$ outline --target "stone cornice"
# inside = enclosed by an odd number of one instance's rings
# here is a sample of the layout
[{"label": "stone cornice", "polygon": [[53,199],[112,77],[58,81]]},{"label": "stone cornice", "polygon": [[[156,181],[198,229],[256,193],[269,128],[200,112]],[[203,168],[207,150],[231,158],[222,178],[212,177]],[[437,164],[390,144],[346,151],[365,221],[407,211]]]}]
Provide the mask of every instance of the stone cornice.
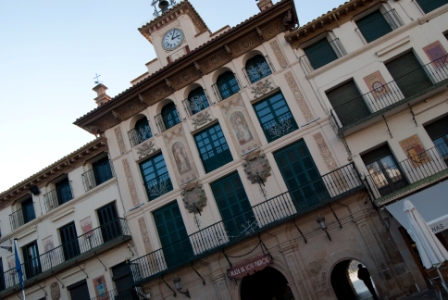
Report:
[{"label": "stone cornice", "polygon": [[280,33],[292,28],[298,23],[293,0],[284,0],[218,36],[179,59],[149,76],[100,107],[77,119],[74,124],[92,133],[100,133],[119,124],[123,119],[127,119],[139,113],[145,108],[166,98],[176,91],[199,79],[203,74],[207,74],[217,69],[228,62],[233,58],[244,54]]},{"label": "stone cornice", "polygon": [[0,208],[2,208],[9,203],[19,199],[27,194],[30,194],[29,188],[34,185],[41,187],[46,185],[57,177],[67,173],[79,165],[83,164],[97,155],[107,150],[107,144],[105,138],[98,138],[59,160],[28,178],[5,191],[0,194]]},{"label": "stone cornice", "polygon": [[295,48],[297,48],[299,44],[309,40],[323,33],[338,27],[342,24],[351,20],[353,16],[371,8],[381,3],[387,2],[387,0],[351,0],[316,19],[299,28],[287,33],[285,36],[286,41],[291,44]]}]

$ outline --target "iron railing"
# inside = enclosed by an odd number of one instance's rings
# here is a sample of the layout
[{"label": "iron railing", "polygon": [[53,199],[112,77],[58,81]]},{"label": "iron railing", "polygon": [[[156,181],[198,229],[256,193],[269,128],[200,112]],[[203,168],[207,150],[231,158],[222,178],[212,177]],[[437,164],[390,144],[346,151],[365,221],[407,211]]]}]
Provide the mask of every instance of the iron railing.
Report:
[{"label": "iron railing", "polygon": [[154,179],[149,181],[144,184],[150,201],[163,195],[173,190],[173,186],[169,176],[168,172],[158,176]]},{"label": "iron railing", "polygon": [[86,192],[103,183],[109,180],[114,177],[114,172],[113,165],[109,160],[110,173],[108,172],[102,172],[101,170],[97,170],[93,169],[87,171],[81,175],[82,177],[83,184]]},{"label": "iron railing", "polygon": [[241,85],[236,73],[234,73],[234,77],[236,81],[236,85],[238,86],[238,90],[232,90],[230,87],[230,85],[228,88],[230,92],[231,93],[226,93],[223,95],[220,90],[217,84],[216,83],[212,85],[212,88],[215,94],[219,101],[221,101],[232,96],[232,95],[236,94],[241,91]]},{"label": "iron railing", "polygon": [[[348,194],[363,188],[363,183],[353,163],[351,163],[327,174],[292,191],[288,191],[254,206],[248,210],[235,214],[230,218],[223,220],[189,235],[188,238],[178,241],[131,261],[131,269],[136,280],[136,284],[151,277],[163,274],[175,268],[221,249],[248,237],[313,210],[338,199]],[[316,199],[315,195],[308,195],[303,192],[310,189],[318,191],[319,195]],[[307,207],[303,205],[304,201],[308,203]]]},{"label": "iron railing", "polygon": [[[313,51],[313,56],[317,57],[322,60],[323,59],[326,61],[323,63],[315,63],[311,62],[309,58],[306,54],[299,57],[299,62],[301,66],[305,73],[309,73],[320,67],[329,63],[343,56],[347,55],[346,51],[339,39],[337,38],[329,42],[329,44],[321,46]],[[327,55],[329,51],[333,51],[336,56],[336,59],[328,59],[332,56]],[[315,64],[316,68],[312,66]]]},{"label": "iron railing", "polygon": [[56,208],[66,202],[73,199],[73,195],[72,190],[70,185],[70,193],[71,194],[67,195],[67,198],[61,199],[62,195],[58,194],[58,190],[55,189],[45,194],[44,195],[44,204],[47,212],[51,211],[51,210]]},{"label": "iron railing", "polygon": [[150,139],[152,137],[152,133],[150,128],[149,125],[148,125],[143,128],[141,128],[138,130],[135,129],[135,128],[129,131],[128,130],[128,135],[131,145],[131,147],[134,147],[139,144],[146,140]]},{"label": "iron railing", "polygon": [[119,289],[116,289],[108,291],[103,295],[99,295],[98,297],[94,297],[90,299],[92,300],[101,300],[105,299],[116,300],[134,300],[147,299],[141,287],[135,287],[127,289],[126,287],[125,287],[120,290],[126,289],[123,291],[119,291]]},{"label": "iron railing", "polygon": [[375,169],[371,169],[366,177],[366,180],[372,191],[376,199],[377,199],[393,192],[403,189],[405,186],[410,185],[443,171],[447,169],[448,155],[448,147],[445,145],[439,145],[437,146],[417,153],[411,149],[407,152],[408,158],[395,164],[385,166],[383,165],[381,170]]},{"label": "iron railing", "polygon": [[14,230],[25,224],[25,219],[23,215],[23,209],[19,209],[9,215],[10,221],[11,229]]},{"label": "iron railing", "polygon": [[233,159],[228,146],[227,144],[219,146],[218,146],[209,151],[204,153],[200,153],[200,156],[206,173],[210,172],[232,161]]},{"label": "iron railing", "polygon": [[205,89],[202,91],[205,92],[201,95],[198,95],[191,98],[184,99],[182,102],[185,110],[188,116],[192,116],[196,114],[210,106],[210,102],[206,93]]},{"label": "iron railing", "polygon": [[[341,105],[334,107],[331,111],[332,116],[339,129],[362,121],[367,117],[373,114],[377,115],[397,106],[408,102],[417,96],[423,95],[434,88],[434,85],[442,85],[448,78],[448,55],[445,55],[415,70],[408,73],[403,76],[383,85],[380,84],[368,93],[348,101]],[[422,80],[422,75],[426,77],[427,80]]]},{"label": "iron railing", "polygon": [[388,23],[390,27],[390,31],[396,30],[398,28],[404,25],[403,21],[396,12],[395,9],[393,9],[383,14],[379,17],[370,21],[370,22],[358,27],[356,31],[363,41],[370,42],[388,33],[383,30],[381,30],[384,20]]},{"label": "iron railing", "polygon": [[271,142],[290,133],[291,132],[296,130],[299,128],[292,114],[289,111],[279,116],[275,116],[275,119],[262,124],[262,128],[268,141]]},{"label": "iron railing", "polygon": [[[125,236],[131,236],[125,219],[119,218],[94,229],[80,236],[76,239],[48,251],[38,257],[26,261],[22,263],[23,277],[25,282],[41,274],[53,274],[58,266],[62,267],[62,264],[69,261],[73,261],[79,263],[82,255],[89,253],[96,253],[109,242]],[[18,277],[15,266],[5,272],[3,276],[5,283],[5,290],[13,287],[19,284]]]}]

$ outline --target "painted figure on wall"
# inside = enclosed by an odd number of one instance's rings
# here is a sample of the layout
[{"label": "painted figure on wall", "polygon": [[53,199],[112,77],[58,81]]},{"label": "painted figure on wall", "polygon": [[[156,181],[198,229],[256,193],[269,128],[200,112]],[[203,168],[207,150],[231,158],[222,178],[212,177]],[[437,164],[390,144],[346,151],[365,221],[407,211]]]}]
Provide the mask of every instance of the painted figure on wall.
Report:
[{"label": "painted figure on wall", "polygon": [[232,126],[233,130],[234,133],[240,145],[242,146],[248,142],[252,141],[253,137],[246,120],[243,113],[239,111],[235,112],[230,115],[230,122]]},{"label": "painted figure on wall", "polygon": [[187,152],[183,143],[179,141],[173,144],[172,148],[172,152],[176,162],[177,167],[179,171],[180,175],[182,175],[190,171],[191,169],[191,165]]},{"label": "painted figure on wall", "polygon": [[108,294],[104,275],[101,276],[94,279],[93,278],[93,282],[95,287],[95,292],[96,294],[98,299],[104,300],[108,300],[110,299]]}]

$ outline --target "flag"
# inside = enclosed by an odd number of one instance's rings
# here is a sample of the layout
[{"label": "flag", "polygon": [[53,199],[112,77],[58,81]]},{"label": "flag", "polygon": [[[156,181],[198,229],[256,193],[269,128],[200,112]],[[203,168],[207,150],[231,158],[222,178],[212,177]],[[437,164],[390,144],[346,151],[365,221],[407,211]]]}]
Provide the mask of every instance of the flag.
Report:
[{"label": "flag", "polygon": [[23,273],[21,264],[18,251],[17,239],[14,239],[14,246],[15,258],[15,262],[16,272],[18,276],[20,286],[21,286],[22,291],[24,291],[23,278]]}]

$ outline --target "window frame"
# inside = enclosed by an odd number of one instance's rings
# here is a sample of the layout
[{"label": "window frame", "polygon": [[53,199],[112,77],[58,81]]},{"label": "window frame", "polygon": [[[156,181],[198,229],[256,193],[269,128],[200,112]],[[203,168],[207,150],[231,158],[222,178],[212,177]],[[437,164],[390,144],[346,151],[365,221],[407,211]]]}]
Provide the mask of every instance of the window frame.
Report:
[{"label": "window frame", "polygon": [[[156,199],[173,190],[173,187],[168,169],[163,153],[160,151],[153,155],[149,158],[139,163],[140,173],[142,177],[143,184],[145,188],[148,198],[148,202]],[[152,191],[152,194],[148,187],[148,183],[155,181],[159,186]],[[146,173],[144,171],[151,168],[153,169],[153,171]],[[150,163],[148,162],[152,162],[150,166],[144,166],[144,164]],[[161,179],[164,179],[163,187],[160,186],[162,184]],[[156,195],[156,197],[151,197],[151,195]],[[163,190],[159,191],[161,188],[165,188]],[[163,169],[165,171],[158,172]],[[157,194],[154,192],[158,192]],[[156,165],[159,164],[159,166]]]},{"label": "window frame", "polygon": [[[229,70],[225,72],[224,72],[218,76],[215,85],[217,94],[220,99],[220,100],[224,100],[241,91],[241,87],[238,79],[236,73],[233,72]],[[220,89],[224,84],[228,84],[231,80],[232,81],[232,85],[231,85],[224,90]],[[227,91],[230,90],[230,92],[228,95],[227,93],[223,94],[224,91]],[[223,79],[226,74],[227,76],[227,80]],[[220,79],[222,79],[221,81],[220,83]]]},{"label": "window frame", "polygon": [[149,122],[148,118],[144,116],[135,122],[133,129],[132,128],[129,132],[128,130],[128,136],[130,141],[131,147],[134,147],[139,144],[153,137],[152,131]]},{"label": "window frame", "polygon": [[[273,74],[274,71],[272,65],[269,60],[268,55],[264,56],[261,54],[256,54],[247,60],[243,69],[243,71],[246,76],[247,80],[249,84],[253,84]],[[252,73],[248,71],[248,65],[249,63],[253,64],[249,67],[253,67],[256,64],[258,64],[257,68],[261,68],[261,72],[260,70],[256,70],[257,74],[256,73],[257,77],[255,78],[254,78],[250,75],[254,73]],[[267,70],[268,71],[264,72],[263,71],[263,70]],[[260,61],[256,61],[257,58]]]}]

